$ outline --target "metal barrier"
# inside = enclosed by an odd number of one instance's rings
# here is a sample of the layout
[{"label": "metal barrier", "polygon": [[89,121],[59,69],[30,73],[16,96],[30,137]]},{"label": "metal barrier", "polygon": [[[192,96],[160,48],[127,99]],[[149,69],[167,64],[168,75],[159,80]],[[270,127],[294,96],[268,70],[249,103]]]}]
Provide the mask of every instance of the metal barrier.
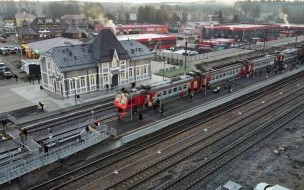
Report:
[{"label": "metal barrier", "polygon": [[[97,135],[93,133],[89,133],[91,134],[87,134],[87,140],[80,142],[76,142],[60,146],[59,147],[59,143],[56,144],[56,148],[46,154],[43,153],[43,147],[39,147],[39,155],[37,155],[27,159],[23,159],[7,165],[0,167],[0,184],[6,183],[11,181],[11,180],[21,176],[32,171],[40,168],[46,165],[48,165],[61,159],[69,156],[85,149],[103,140],[108,137],[107,133],[101,133],[101,135]],[[106,128],[107,131],[107,126],[103,125],[100,129]]]}]

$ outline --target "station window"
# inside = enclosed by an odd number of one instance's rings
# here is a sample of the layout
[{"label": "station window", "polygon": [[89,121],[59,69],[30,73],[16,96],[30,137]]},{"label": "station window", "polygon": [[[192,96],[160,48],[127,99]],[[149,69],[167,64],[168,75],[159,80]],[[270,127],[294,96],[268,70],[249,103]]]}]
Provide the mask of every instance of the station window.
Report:
[{"label": "station window", "polygon": [[90,85],[95,85],[95,76],[94,75],[90,75]]},{"label": "station window", "polygon": [[108,63],[102,63],[102,67],[105,68],[109,67],[108,66]]},{"label": "station window", "polygon": [[86,86],[85,83],[85,77],[81,77],[80,80],[80,87],[85,87]]},{"label": "station window", "polygon": [[123,70],[120,74],[120,80],[125,80],[125,72]]}]

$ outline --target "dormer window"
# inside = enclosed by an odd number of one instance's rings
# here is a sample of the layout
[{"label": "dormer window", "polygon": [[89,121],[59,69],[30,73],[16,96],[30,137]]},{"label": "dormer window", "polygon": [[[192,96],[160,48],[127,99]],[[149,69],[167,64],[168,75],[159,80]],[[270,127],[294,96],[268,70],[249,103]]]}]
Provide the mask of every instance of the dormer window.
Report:
[{"label": "dormer window", "polygon": [[70,62],[70,59],[66,58],[64,58],[65,60],[65,62]]},{"label": "dormer window", "polygon": [[82,60],[80,58],[80,57],[77,56],[76,59],[78,61]]},{"label": "dormer window", "polygon": [[90,56],[86,55],[86,59],[88,60],[91,59]]}]

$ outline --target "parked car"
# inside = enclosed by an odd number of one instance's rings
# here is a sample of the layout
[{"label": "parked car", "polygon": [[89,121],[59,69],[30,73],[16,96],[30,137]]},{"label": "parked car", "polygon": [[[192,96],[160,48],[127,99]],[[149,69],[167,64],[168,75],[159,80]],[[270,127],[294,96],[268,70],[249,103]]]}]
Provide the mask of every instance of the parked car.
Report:
[{"label": "parked car", "polygon": [[12,54],[16,54],[17,52],[17,50],[15,49],[10,49],[10,53]]},{"label": "parked car", "polygon": [[184,40],[184,37],[182,36],[178,36],[177,39],[180,40]]},{"label": "parked car", "polygon": [[6,41],[6,39],[1,37],[0,36],[0,41],[3,43],[7,42]]},{"label": "parked car", "polygon": [[169,32],[164,32],[164,34],[169,34]]},{"label": "parked car", "polygon": [[9,55],[9,50],[4,48],[0,48],[0,54],[3,55]]},{"label": "parked car", "polygon": [[4,63],[0,63],[0,75],[3,75],[6,70],[6,67]]},{"label": "parked car", "polygon": [[13,78],[13,74],[9,71],[5,71],[7,72],[3,72],[5,73],[3,74],[5,79],[9,79]]},{"label": "parked car", "polygon": [[2,38],[6,38],[9,37],[5,34],[2,34],[1,36]]},{"label": "parked car", "polygon": [[11,35],[9,33],[5,33],[5,35],[9,37]]}]

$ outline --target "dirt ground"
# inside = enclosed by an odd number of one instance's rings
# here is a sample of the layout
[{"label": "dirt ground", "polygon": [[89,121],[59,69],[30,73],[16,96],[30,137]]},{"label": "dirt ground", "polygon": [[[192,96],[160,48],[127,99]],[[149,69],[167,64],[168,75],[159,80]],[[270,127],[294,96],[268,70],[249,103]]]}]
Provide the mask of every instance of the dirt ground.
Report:
[{"label": "dirt ground", "polygon": [[[302,113],[301,117],[296,120],[292,123],[288,124],[283,132],[275,134],[270,140],[267,140],[263,143],[255,147],[240,159],[224,170],[210,182],[206,189],[215,189],[221,185],[223,185],[230,180],[235,182],[243,186],[242,190],[252,190],[257,183],[264,182],[271,184],[276,184],[295,190],[304,190],[304,116]],[[274,153],[274,149],[280,152],[278,154]]]}]

